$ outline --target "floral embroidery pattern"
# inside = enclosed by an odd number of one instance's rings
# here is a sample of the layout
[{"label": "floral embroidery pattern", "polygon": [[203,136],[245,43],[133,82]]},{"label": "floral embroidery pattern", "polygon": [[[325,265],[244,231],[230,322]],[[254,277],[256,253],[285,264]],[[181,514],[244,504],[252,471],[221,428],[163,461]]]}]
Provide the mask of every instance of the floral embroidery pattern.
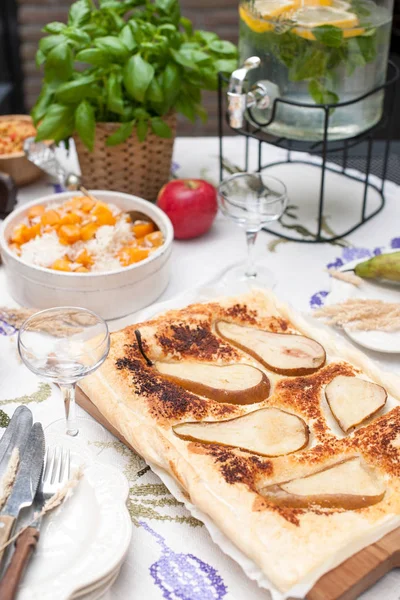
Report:
[{"label": "floral embroidery pattern", "polygon": [[168,547],[163,537],[152,529],[144,522],[140,520],[140,525],[154,537],[161,548],[162,555],[150,568],[150,573],[155,583],[161,590],[164,598],[168,600],[222,600],[227,593],[227,588],[217,570],[192,554],[176,553]]},{"label": "floral embroidery pattern", "polygon": [[9,404],[13,403],[24,404],[28,404],[32,402],[38,403],[43,402],[48,399],[51,395],[51,387],[49,384],[41,382],[37,391],[30,394],[19,397],[9,399],[1,400],[0,402],[0,406]]},{"label": "floral embroidery pattern", "polygon": [[200,521],[191,516],[185,509],[183,504],[177,500],[170,493],[163,483],[135,483],[142,477],[151,470],[142,458],[119,441],[111,442],[94,442],[95,445],[104,449],[113,449],[119,454],[127,459],[123,471],[129,482],[130,486],[130,490],[127,505],[132,521],[135,526],[139,527],[140,523],[139,519],[144,518],[152,520],[173,522],[186,524],[192,527],[198,527],[203,525]]},{"label": "floral embroidery pattern", "polygon": [[[336,258],[326,265],[328,269],[332,268],[337,269],[352,261],[357,260],[367,259],[377,255],[381,254],[384,249],[383,247],[375,247],[374,249],[362,248],[346,247],[342,249],[342,255]],[[329,293],[329,291],[323,290],[312,295],[310,299],[310,307],[313,309],[323,306],[326,297]],[[400,248],[400,237],[396,237],[391,240],[389,244],[389,248],[394,249]]]},{"label": "floral embroidery pattern", "polygon": [[8,323],[2,319],[0,319],[0,335],[9,336],[13,335],[16,333],[17,329],[12,325]]}]

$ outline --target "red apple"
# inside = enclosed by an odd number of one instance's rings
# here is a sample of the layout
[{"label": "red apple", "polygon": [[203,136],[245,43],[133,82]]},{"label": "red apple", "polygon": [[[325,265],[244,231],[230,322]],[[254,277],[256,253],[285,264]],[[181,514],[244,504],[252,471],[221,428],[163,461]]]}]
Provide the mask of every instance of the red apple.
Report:
[{"label": "red apple", "polygon": [[169,217],[173,225],[175,238],[178,239],[188,239],[200,236],[209,230],[214,220],[218,210],[217,199],[217,193],[215,187],[206,181],[199,179],[179,179],[171,181],[163,186],[158,195],[157,204]]}]

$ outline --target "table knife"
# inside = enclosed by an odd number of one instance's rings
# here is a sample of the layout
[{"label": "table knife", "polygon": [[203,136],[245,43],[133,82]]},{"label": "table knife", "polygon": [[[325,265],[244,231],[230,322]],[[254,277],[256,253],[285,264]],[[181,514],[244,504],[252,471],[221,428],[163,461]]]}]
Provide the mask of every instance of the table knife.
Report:
[{"label": "table knife", "polygon": [[[5,505],[0,514],[0,547],[7,542],[11,535],[17,518],[21,509],[31,505],[35,496],[38,486],[43,466],[45,450],[45,443],[43,429],[40,423],[35,423],[31,429],[27,443],[23,453],[11,493]],[[0,561],[1,561],[4,551],[0,551]]]},{"label": "table knife", "polygon": [[16,447],[19,450],[20,458],[22,455],[28,439],[29,433],[32,427],[33,420],[31,411],[26,406],[19,406],[15,411],[0,441],[0,482],[7,469],[12,453]]}]

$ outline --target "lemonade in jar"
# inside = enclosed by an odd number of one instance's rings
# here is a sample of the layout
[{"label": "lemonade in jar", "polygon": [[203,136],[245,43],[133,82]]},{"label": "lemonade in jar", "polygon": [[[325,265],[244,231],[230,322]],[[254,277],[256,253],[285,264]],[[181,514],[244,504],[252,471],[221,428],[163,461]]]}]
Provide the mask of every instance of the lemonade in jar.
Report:
[{"label": "lemonade in jar", "polygon": [[[252,110],[259,122],[266,123],[271,119],[273,103],[276,98],[309,105],[304,107],[277,102],[274,119],[264,130],[269,133],[295,140],[322,140],[324,133],[324,111],[314,104],[335,104],[354,100],[385,83],[391,31],[392,13],[392,0],[252,0],[241,2],[239,7],[240,23],[240,59],[242,63],[251,56],[258,56],[261,60],[260,67],[248,73],[249,83],[263,82],[270,98],[269,108]],[[382,116],[384,94],[383,89],[356,103],[330,109],[328,139],[335,140],[354,137],[376,124]]]}]

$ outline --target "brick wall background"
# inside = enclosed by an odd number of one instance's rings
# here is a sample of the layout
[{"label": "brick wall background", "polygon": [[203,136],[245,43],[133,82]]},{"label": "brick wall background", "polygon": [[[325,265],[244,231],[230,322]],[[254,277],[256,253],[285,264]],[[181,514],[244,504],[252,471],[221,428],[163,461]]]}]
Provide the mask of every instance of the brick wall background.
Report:
[{"label": "brick wall background", "polygon": [[[44,25],[51,21],[65,21],[72,0],[17,0],[19,5],[18,15],[20,39],[21,43],[20,52],[23,65],[25,101],[27,109],[31,108],[40,92],[41,84],[41,74],[35,64],[35,54],[38,41],[44,35],[40,32]],[[237,14],[238,0],[181,0],[182,14],[192,20],[195,27],[216,32],[223,38],[237,43],[238,18]],[[200,122],[193,124],[182,118],[179,124],[179,135],[217,135],[217,98],[215,92],[207,92],[203,94],[204,104],[208,111],[210,117],[205,125]]]}]

